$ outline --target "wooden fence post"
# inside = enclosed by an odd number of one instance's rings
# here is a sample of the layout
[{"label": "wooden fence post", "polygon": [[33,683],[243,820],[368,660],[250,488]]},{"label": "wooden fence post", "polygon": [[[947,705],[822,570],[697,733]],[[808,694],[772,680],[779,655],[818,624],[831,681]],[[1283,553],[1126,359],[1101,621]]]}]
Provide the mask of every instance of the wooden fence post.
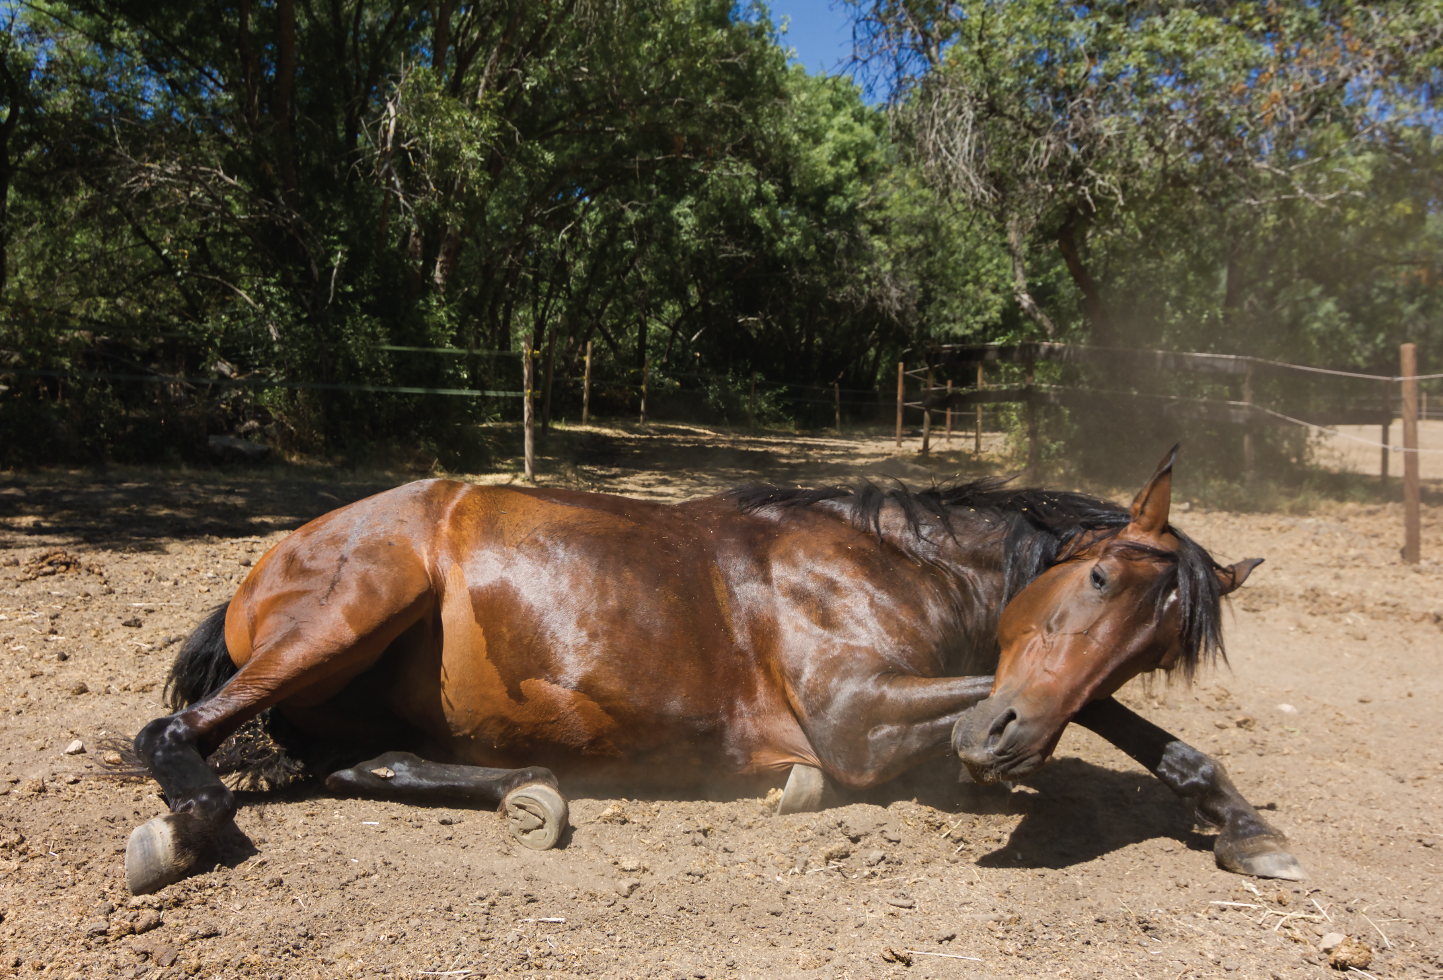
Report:
[{"label": "wooden fence post", "polygon": [[[981,448],[983,421],[983,405],[980,400],[976,406],[976,413],[974,443],[974,454],[980,454]],[[977,361],[977,380],[976,387],[979,392],[983,390],[985,386],[984,365],[982,361]]]},{"label": "wooden fence post", "polygon": [[650,356],[644,358],[641,383],[640,416],[640,423],[644,425],[647,421],[647,400]]},{"label": "wooden fence post", "polygon": [[896,411],[896,446],[900,449],[902,441],[903,409],[905,386],[905,363],[900,361],[898,365]]},{"label": "wooden fence post", "polygon": [[523,353],[523,381],[524,477],[529,482],[535,482],[534,461],[534,417],[533,398],[534,376],[533,349],[534,337],[529,335],[525,338]]},{"label": "wooden fence post", "polygon": [[1380,487],[1385,493],[1388,485],[1390,451],[1391,419],[1387,419],[1380,426]]},{"label": "wooden fence post", "polygon": [[1418,442],[1418,393],[1416,343],[1405,343],[1400,346],[1400,360],[1403,450],[1405,539],[1403,553],[1404,563],[1419,564],[1421,557],[1420,485]]},{"label": "wooden fence post", "polygon": [[929,454],[930,446],[931,412],[926,406],[930,398],[934,382],[934,368],[929,366],[927,372],[923,400],[924,407],[923,412],[923,432],[921,453],[925,455]]},{"label": "wooden fence post", "polygon": [[542,421],[541,430],[543,435],[549,434],[549,424],[551,413],[551,399],[554,365],[555,343],[555,335],[554,330],[549,334],[543,387],[542,408]]},{"label": "wooden fence post", "polygon": [[953,413],[950,398],[952,393],[953,383],[951,379],[948,379],[946,386],[948,401],[945,416],[945,441],[949,448],[952,436],[952,417]]},{"label": "wooden fence post", "polygon": [[841,437],[842,431],[842,427],[840,401],[840,394],[839,381],[834,381],[835,428],[837,436]]},{"label": "wooden fence post", "polygon": [[[1255,476],[1255,455],[1254,438],[1252,430],[1254,423],[1250,407],[1247,417],[1246,426],[1243,435],[1244,478],[1246,485],[1253,485]],[[1254,366],[1250,360],[1247,365],[1243,385],[1243,402],[1251,406],[1253,401],[1253,394],[1252,387]]]},{"label": "wooden fence post", "polygon": [[586,345],[581,423],[584,427],[588,423],[589,405],[589,396],[592,362],[592,341],[588,341]]}]

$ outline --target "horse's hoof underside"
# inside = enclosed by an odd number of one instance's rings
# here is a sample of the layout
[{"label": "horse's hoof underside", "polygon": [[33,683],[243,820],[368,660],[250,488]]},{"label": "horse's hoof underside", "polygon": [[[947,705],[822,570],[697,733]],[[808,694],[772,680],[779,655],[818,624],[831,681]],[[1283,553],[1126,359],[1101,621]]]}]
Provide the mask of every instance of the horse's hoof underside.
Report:
[{"label": "horse's hoof underside", "polygon": [[1308,875],[1299,862],[1286,848],[1286,839],[1281,837],[1262,836],[1239,841],[1232,841],[1219,837],[1215,845],[1216,862],[1220,868],[1228,871],[1260,877],[1297,881],[1306,880]]},{"label": "horse's hoof underside", "polygon": [[204,852],[208,841],[201,821],[189,813],[171,813],[153,819],[135,828],[128,840],[124,861],[127,885],[132,894],[139,895],[152,893],[187,876],[195,866]]},{"label": "horse's hoof underside", "polygon": [[539,850],[549,849],[555,846],[568,822],[569,810],[566,800],[554,787],[544,783],[529,783],[513,790],[503,799],[501,811],[509,832],[517,841],[527,847]]},{"label": "horse's hoof underside", "polygon": [[824,775],[820,769],[802,764],[795,764],[792,768],[777,809],[778,814],[813,812],[820,810],[825,783]]}]

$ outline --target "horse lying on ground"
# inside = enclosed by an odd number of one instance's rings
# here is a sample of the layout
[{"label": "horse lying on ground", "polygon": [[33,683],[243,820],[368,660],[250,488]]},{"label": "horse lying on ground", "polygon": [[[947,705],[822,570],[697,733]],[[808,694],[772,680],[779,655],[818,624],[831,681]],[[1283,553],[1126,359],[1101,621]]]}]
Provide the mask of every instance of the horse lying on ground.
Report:
[{"label": "horse lying on ground", "polygon": [[258,561],[232,599],[198,626],[173,667],[166,694],[176,712],[144,726],[134,747],[163,789],[171,811],[134,829],[125,854],[128,885],[135,893],[151,892],[190,873],[235,809],[234,796],[204,761],[240,725],[273,707],[297,741],[341,760],[325,781],[334,793],[421,803],[500,805],[517,840],[535,849],[554,846],[569,816],[555,774],[673,788],[729,775],[791,772],[780,810],[815,809],[824,783],[866,789],[954,749],[979,783],[1022,777],[1044,764],[1070,720],[1094,730],[1146,766],[1219,832],[1215,850],[1220,867],[1261,876],[1303,878],[1286,842],[1238,793],[1219,764],[1132,713],[1109,696],[1145,670],[1192,671],[1221,652],[1220,596],[1240,586],[1257,561],[1223,567],[1168,522],[1173,451],[1128,510],[1082,494],[1006,489],[998,480],[927,490],[747,488],[674,506],[564,490],[487,488],[440,480],[414,483],[350,504],[299,528]]}]

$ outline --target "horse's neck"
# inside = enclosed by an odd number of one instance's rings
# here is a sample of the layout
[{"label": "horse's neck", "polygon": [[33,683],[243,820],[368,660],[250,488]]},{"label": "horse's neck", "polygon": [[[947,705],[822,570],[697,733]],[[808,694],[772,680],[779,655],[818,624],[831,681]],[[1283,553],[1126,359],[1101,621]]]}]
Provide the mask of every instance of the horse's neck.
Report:
[{"label": "horse's neck", "polygon": [[945,564],[956,584],[958,596],[959,635],[963,641],[959,661],[949,672],[961,675],[977,675],[994,673],[999,655],[997,641],[998,625],[1005,602],[1006,589],[1001,551],[1003,535],[989,536],[987,540],[966,539],[960,527],[957,533],[960,545],[947,549]]},{"label": "horse's neck", "polygon": [[948,675],[977,675],[993,673],[998,661],[997,630],[1006,595],[1003,554],[1009,525],[1006,517],[953,510],[951,532],[929,521],[920,537],[889,506],[882,512],[883,539],[895,548],[942,571],[950,579],[955,598],[945,654]]}]

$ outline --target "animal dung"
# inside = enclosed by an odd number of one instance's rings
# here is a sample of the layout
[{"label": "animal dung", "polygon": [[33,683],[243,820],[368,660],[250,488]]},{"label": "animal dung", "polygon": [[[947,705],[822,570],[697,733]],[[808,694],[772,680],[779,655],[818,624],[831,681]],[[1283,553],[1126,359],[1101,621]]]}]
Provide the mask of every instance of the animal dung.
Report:
[{"label": "animal dung", "polygon": [[881,953],[881,957],[885,962],[896,963],[906,966],[911,966],[912,962],[912,956],[905,950],[890,946],[884,946]]},{"label": "animal dung", "polygon": [[1357,939],[1346,936],[1328,952],[1328,963],[1334,968],[1341,971],[1364,970],[1371,964],[1373,952],[1371,948]]}]

